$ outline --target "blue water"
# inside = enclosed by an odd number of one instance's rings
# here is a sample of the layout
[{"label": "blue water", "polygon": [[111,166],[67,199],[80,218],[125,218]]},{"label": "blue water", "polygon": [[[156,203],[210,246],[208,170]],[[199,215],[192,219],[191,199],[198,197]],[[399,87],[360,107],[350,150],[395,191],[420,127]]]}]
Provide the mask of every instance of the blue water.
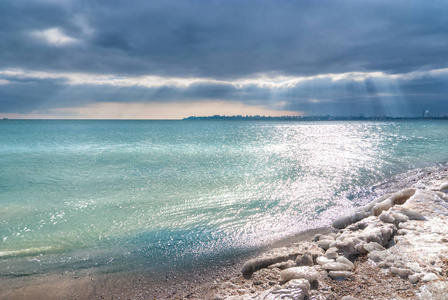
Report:
[{"label": "blue water", "polygon": [[259,248],[307,229],[330,224],[331,220],[370,199],[374,193],[372,187],[397,175],[448,161],[448,122],[443,120],[328,122],[212,121],[100,121],[0,120],[0,276],[23,275],[63,269],[91,268],[105,271],[167,269],[180,265],[191,265],[222,255],[232,255]]}]

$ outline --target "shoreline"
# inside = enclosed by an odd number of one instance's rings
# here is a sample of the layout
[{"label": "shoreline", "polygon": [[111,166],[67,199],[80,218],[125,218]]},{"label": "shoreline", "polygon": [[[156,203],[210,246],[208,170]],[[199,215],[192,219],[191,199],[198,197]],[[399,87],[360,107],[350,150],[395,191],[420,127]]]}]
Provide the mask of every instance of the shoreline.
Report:
[{"label": "shoreline", "polygon": [[[96,273],[89,269],[77,271],[70,271],[59,274],[45,274],[3,279],[0,289],[0,299],[158,299],[261,299],[268,296],[276,289],[284,289],[288,284],[280,280],[280,273],[285,266],[262,268],[254,272],[249,276],[240,272],[248,260],[274,252],[279,249],[286,251],[295,251],[304,245],[310,246],[314,237],[334,234],[338,231],[330,227],[326,227],[308,230],[253,251],[234,257],[230,257],[214,265],[203,265],[193,270],[167,271],[156,276],[143,272]],[[401,294],[422,288],[423,283],[409,284],[408,277],[404,279],[390,271],[381,277],[378,272],[383,270],[374,266],[370,258],[365,255],[350,259],[356,266],[356,272],[346,280],[336,280],[323,276],[319,282],[321,286],[331,289],[343,294],[347,294],[358,286],[368,284],[354,277],[373,276],[379,285],[382,280],[392,281],[397,289],[404,289]],[[414,173],[406,182],[415,190],[432,191],[436,185],[441,186],[442,182],[448,182],[448,173],[445,165]],[[408,295],[405,299],[415,299],[417,292]],[[400,189],[405,187],[402,182],[395,186]],[[385,187],[382,192],[390,192],[390,187]],[[341,299],[336,294],[332,299]],[[425,213],[431,214],[429,207]],[[311,287],[310,292],[317,292]],[[435,282],[444,281],[439,279]]]},{"label": "shoreline", "polygon": [[330,226],[321,228],[308,229],[293,236],[280,240],[256,250],[234,257],[228,257],[216,265],[202,265],[193,270],[173,271],[160,272],[156,277],[153,273],[127,271],[121,272],[102,273],[89,269],[85,269],[60,273],[41,274],[18,277],[3,278],[0,290],[0,300],[7,299],[77,299],[182,299],[186,298],[199,299],[206,299],[216,292],[220,284],[238,276],[241,272],[241,268],[247,260],[275,248],[290,246],[299,240],[307,240],[318,234],[328,234],[331,230]]},{"label": "shoreline", "polygon": [[173,271],[160,272],[156,277],[153,273],[126,271],[122,272],[100,273],[90,269],[84,269],[76,271],[67,271],[60,273],[41,274],[18,277],[10,277],[2,280],[2,286],[0,290],[0,300],[7,299],[83,299],[182,299],[186,298],[197,299],[206,299],[218,290],[220,284],[240,275],[242,267],[247,260],[270,250],[280,247],[288,247],[300,240],[308,240],[317,234],[328,234],[331,230],[330,226],[321,228],[308,229],[293,236],[280,240],[256,250],[234,257],[228,257],[216,265],[202,265],[193,270]]}]

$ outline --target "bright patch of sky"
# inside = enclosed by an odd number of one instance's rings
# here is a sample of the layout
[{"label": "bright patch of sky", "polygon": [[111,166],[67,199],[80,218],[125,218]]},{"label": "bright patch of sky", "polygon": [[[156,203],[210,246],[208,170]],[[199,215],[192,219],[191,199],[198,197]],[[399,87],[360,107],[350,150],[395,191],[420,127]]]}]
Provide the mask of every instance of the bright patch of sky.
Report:
[{"label": "bright patch of sky", "polygon": [[49,29],[40,31],[35,31],[31,33],[33,36],[51,45],[59,47],[62,46],[68,45],[80,42],[79,40],[66,35],[58,28],[53,28]]},{"label": "bright patch of sky", "polygon": [[[304,77],[257,75],[251,78],[242,78],[231,80],[221,80],[201,77],[193,78],[170,77],[156,76],[123,76],[80,73],[65,73],[34,71],[19,69],[12,69],[0,70],[0,76],[4,76],[10,78],[27,79],[58,79],[62,80],[69,85],[107,85],[121,87],[127,87],[138,86],[150,88],[154,88],[166,86],[181,87],[188,87],[195,84],[220,84],[231,85],[237,88],[242,88],[245,86],[254,86],[262,88],[277,89],[282,89],[293,88],[301,83],[319,80],[325,81],[329,80],[333,82],[344,81],[362,82],[368,79],[397,80],[412,80],[431,77],[444,76],[448,76],[448,68],[442,69],[423,71],[418,71],[401,74],[386,74],[382,72],[352,72],[337,74],[324,74]],[[11,82],[3,79],[0,83],[6,84]]]}]

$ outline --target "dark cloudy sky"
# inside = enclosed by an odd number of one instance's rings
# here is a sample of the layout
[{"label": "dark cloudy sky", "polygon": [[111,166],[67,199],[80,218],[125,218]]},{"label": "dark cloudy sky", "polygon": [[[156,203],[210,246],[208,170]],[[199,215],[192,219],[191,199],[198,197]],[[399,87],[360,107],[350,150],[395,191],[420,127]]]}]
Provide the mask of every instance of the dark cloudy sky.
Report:
[{"label": "dark cloudy sky", "polygon": [[143,1],[91,0],[1,0],[0,5],[0,115],[19,118],[179,118],[190,115],[231,114],[304,115],[367,115],[420,116],[425,109],[433,115],[448,115],[448,2],[444,0],[386,0],[309,0],[147,0]]}]

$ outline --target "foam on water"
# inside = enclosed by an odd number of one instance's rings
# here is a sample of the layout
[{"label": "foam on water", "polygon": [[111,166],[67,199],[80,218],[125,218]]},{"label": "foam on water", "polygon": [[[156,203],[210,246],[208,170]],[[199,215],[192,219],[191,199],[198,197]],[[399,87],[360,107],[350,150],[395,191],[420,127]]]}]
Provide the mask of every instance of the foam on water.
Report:
[{"label": "foam on water", "polygon": [[0,263],[1,275],[47,272],[59,268],[104,268],[114,270],[157,267],[170,268],[176,264],[193,264],[198,261],[224,254],[235,254],[259,247],[307,229],[330,224],[333,219],[356,206],[364,204],[385,189],[392,189],[416,169],[448,161],[448,154],[442,149],[448,149],[448,121],[356,122],[306,122],[112,121],[10,121],[0,123]]}]

